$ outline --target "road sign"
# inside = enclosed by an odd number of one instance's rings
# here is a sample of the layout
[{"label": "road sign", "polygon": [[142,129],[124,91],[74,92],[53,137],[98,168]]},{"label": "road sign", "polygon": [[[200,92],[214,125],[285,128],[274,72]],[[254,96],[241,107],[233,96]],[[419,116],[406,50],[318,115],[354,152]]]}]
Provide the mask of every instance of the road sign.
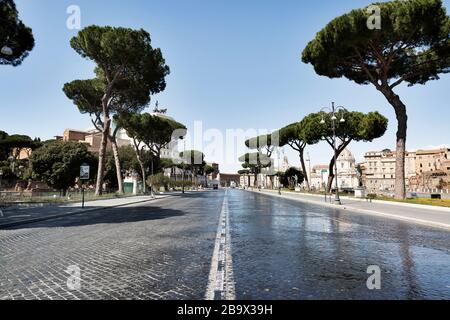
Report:
[{"label": "road sign", "polygon": [[90,166],[86,164],[84,164],[80,166],[80,180],[89,180],[90,178]]}]

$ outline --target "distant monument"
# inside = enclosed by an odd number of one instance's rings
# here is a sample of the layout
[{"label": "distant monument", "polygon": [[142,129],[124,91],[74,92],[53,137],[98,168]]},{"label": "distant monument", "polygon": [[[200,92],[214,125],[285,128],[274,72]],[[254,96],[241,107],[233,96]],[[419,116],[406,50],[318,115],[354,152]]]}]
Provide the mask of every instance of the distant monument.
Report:
[{"label": "distant monument", "polygon": [[281,168],[281,172],[286,172],[290,167],[289,161],[287,156],[284,156]]}]

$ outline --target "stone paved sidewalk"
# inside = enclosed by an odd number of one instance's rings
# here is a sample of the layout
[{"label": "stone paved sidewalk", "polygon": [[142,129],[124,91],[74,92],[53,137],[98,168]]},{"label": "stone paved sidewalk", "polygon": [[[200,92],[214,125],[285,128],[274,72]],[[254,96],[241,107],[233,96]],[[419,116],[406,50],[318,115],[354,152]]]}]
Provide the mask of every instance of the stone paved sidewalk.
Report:
[{"label": "stone paved sidewalk", "polygon": [[81,203],[71,203],[39,207],[23,208],[11,208],[3,211],[3,216],[0,216],[0,229],[2,229],[19,225],[32,223],[65,216],[84,213],[111,208],[118,207],[160,199],[172,196],[176,196],[176,193],[171,193],[169,194],[158,195],[153,198],[150,196],[141,196],[118,198],[112,199],[98,200],[85,202],[85,208],[81,209]]},{"label": "stone paved sidewalk", "polygon": [[[376,200],[371,202],[363,199],[358,199],[347,197],[341,197],[342,204],[339,208],[357,213],[370,214],[392,218],[430,226],[442,228],[450,230],[450,208],[438,207],[423,205],[407,204]],[[306,194],[289,192],[282,192],[281,196],[278,195],[278,191],[266,190],[261,191],[251,191],[267,195],[280,197],[303,202],[336,208],[336,205],[331,204],[328,196],[328,202],[325,202],[325,196],[310,195]]]}]

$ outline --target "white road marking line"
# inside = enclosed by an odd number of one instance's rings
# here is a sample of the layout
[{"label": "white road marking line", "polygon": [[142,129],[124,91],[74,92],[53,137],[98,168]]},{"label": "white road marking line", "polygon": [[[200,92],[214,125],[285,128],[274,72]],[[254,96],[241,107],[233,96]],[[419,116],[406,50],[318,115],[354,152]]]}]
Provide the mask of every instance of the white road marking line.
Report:
[{"label": "white road marking line", "polygon": [[228,193],[226,191],[219,220],[219,224],[217,232],[214,250],[211,265],[207,290],[205,296],[205,300],[235,300],[235,286],[233,272],[231,246],[231,237],[229,227]]}]

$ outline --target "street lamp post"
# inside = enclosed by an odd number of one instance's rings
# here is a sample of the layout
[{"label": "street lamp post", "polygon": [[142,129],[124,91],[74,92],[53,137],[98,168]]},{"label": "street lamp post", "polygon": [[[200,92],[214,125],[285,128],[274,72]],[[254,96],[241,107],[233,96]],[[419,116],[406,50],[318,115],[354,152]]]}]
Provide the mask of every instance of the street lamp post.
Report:
[{"label": "street lamp post", "polygon": [[[1,198],[1,187],[3,172],[4,171],[0,170],[0,200]],[[0,205],[0,217],[3,217],[3,212],[1,208],[1,203]]]},{"label": "street lamp post", "polygon": [[280,158],[281,151],[282,150],[278,149],[278,194],[281,195],[281,184],[280,177],[281,173]]},{"label": "street lamp post", "polygon": [[307,191],[311,191],[311,160],[309,152],[307,153],[307,157],[306,161],[308,162],[308,170],[307,174],[305,171],[305,173],[307,176],[309,187],[310,190]]},{"label": "street lamp post", "polygon": [[[185,165],[183,160],[182,165],[182,194],[185,194]],[[185,158],[186,146],[185,138],[184,136],[180,136],[180,139],[183,140],[183,157],[181,158]]]},{"label": "street lamp post", "polygon": [[152,178],[151,181],[151,198],[154,198],[153,182],[154,180],[154,159],[152,155],[151,164],[151,174]]},{"label": "street lamp post", "polygon": [[[333,140],[334,160],[335,182],[335,197],[334,201],[337,206],[342,204],[340,199],[339,192],[338,176],[337,159],[337,144],[336,129],[337,113],[340,109],[341,111],[346,112],[345,108],[341,106],[335,108],[335,104],[333,101],[331,109],[326,107],[322,108],[320,112],[325,114],[325,109],[331,117],[332,130],[333,134]],[[344,115],[343,114],[339,122],[341,123],[345,123]],[[322,124],[327,124],[322,114],[322,120],[319,122]]]}]

